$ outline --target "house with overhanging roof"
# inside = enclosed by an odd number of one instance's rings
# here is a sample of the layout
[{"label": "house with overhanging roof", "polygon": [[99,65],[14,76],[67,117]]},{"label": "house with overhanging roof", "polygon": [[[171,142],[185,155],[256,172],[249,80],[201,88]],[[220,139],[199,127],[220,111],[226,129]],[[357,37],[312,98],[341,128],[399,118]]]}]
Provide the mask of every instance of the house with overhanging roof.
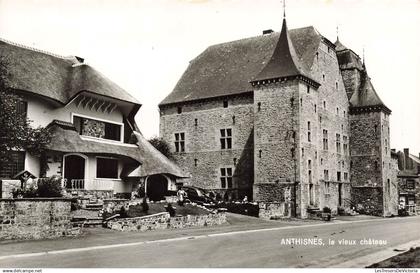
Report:
[{"label": "house with overhanging roof", "polygon": [[[0,53],[8,72],[6,83],[22,100],[18,109],[32,121],[33,126],[48,127],[53,136],[48,148],[48,152],[45,159],[37,158],[24,151],[15,151],[11,162],[1,162],[0,177],[12,177],[24,169],[38,177],[49,177],[53,175],[63,176],[63,186],[72,192],[97,194],[98,195],[131,194],[139,185],[149,189],[149,196],[160,199],[168,189],[174,189],[176,180],[189,176],[180,168],[154,148],[142,135],[135,121],[135,117],[141,106],[135,98],[109,79],[84,62],[82,58],[73,56],[64,57],[7,41],[0,40]],[[47,171],[43,171],[42,164],[47,164]]]},{"label": "house with overhanging roof", "polygon": [[409,148],[406,148],[402,151],[396,152],[394,149],[393,152],[396,156],[398,160],[398,164],[399,172],[398,170],[399,201],[399,205],[400,209],[405,209],[409,214],[414,215],[420,215],[420,152],[418,156],[411,154]]},{"label": "house with overhanging roof", "polygon": [[335,213],[353,208],[364,213],[386,216],[397,213],[397,193],[396,177],[390,154],[389,139],[389,116],[391,112],[380,99],[367,73],[366,67],[358,55],[338,40],[334,44],[311,26],[289,30],[284,17],[280,34],[268,29],[258,36],[210,46],[192,60],[173,90],[160,104],[160,136],[171,144],[173,152],[180,167],[190,172],[191,176],[186,183],[212,190],[221,199],[241,199],[246,198],[259,202],[261,210],[272,210],[276,217],[308,217],[328,206]]}]

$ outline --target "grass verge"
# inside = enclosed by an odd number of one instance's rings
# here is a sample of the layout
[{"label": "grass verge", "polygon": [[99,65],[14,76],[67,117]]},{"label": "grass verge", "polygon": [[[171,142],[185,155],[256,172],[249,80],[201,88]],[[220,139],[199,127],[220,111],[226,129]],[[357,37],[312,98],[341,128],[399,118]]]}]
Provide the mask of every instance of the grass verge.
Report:
[{"label": "grass verge", "polygon": [[420,268],[420,247],[417,248],[412,248],[408,251],[395,256],[385,260],[378,263],[374,263],[366,268]]}]

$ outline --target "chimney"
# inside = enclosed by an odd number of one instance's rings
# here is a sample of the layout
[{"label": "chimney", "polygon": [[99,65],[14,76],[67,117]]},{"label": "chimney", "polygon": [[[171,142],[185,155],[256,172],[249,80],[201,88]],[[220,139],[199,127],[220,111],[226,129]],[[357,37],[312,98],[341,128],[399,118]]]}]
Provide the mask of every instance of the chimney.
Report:
[{"label": "chimney", "polygon": [[263,35],[267,35],[272,33],[275,32],[271,29],[267,29],[269,30],[263,30]]},{"label": "chimney", "polygon": [[409,148],[404,148],[404,156],[405,162],[404,169],[407,170],[405,169],[410,169],[409,164]]},{"label": "chimney", "polygon": [[84,58],[77,56],[74,57],[81,63],[84,63]]}]

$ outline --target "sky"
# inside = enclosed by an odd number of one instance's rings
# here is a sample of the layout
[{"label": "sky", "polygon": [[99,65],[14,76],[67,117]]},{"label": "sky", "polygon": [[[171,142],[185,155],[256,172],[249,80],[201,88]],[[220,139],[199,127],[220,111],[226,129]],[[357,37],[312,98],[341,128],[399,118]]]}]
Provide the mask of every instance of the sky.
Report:
[{"label": "sky", "polygon": [[[158,105],[172,90],[191,60],[211,45],[259,35],[266,29],[281,30],[283,4],[281,0],[94,0],[0,0],[0,37],[9,40],[62,55],[74,55],[82,57],[91,65],[137,98],[142,105],[136,119],[143,134],[148,138],[159,135],[159,118]],[[287,20],[289,29],[312,25],[324,36],[335,43],[338,31],[341,42],[361,56],[364,48],[367,69],[377,92],[385,104],[393,111],[391,117],[391,147],[399,150],[409,147],[412,154],[419,155],[420,148],[420,0],[288,0],[286,6]]]}]

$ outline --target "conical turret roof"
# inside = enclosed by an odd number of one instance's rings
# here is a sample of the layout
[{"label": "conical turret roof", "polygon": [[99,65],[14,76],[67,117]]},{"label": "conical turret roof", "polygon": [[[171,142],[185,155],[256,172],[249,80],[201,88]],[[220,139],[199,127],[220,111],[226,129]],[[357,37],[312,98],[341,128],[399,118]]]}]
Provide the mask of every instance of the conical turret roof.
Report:
[{"label": "conical turret roof", "polygon": [[304,75],[302,70],[294,47],[289,36],[286,20],[284,17],[281,32],[279,38],[272,56],[263,69],[259,73],[251,82],[259,81],[275,79],[287,77],[300,75]]},{"label": "conical turret roof", "polygon": [[354,92],[350,100],[351,107],[355,108],[372,107],[380,107],[387,112],[391,113],[391,110],[383,103],[378,94],[377,94],[365,67],[364,71],[362,71],[360,88]]},{"label": "conical turret roof", "polygon": [[337,39],[335,43],[334,43],[336,47],[335,50],[336,48],[336,52],[346,50],[347,48],[347,47],[343,45],[340,41],[338,37],[337,38]]}]

